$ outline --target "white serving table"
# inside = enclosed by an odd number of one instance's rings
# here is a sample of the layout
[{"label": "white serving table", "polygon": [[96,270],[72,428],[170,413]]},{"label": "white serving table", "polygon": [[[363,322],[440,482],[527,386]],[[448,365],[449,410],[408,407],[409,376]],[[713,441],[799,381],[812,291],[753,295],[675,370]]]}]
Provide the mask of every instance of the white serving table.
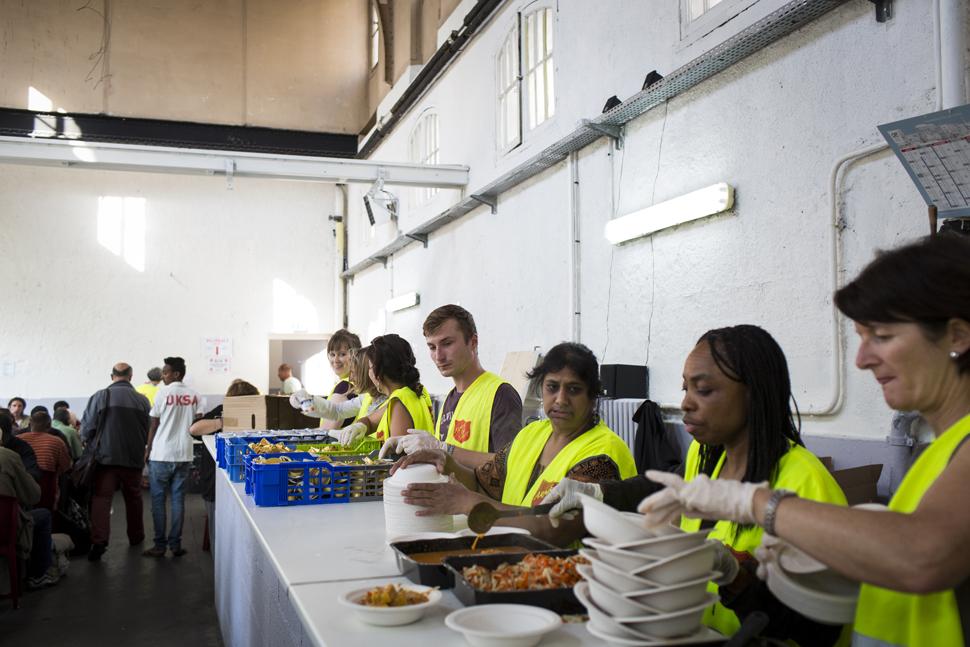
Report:
[{"label": "white serving table", "polygon": [[[417,623],[401,627],[376,627],[360,622],[352,612],[336,600],[345,591],[407,580],[401,577],[384,532],[383,503],[375,502],[277,507],[256,507],[241,483],[231,483],[225,470],[216,469],[216,526],[214,552],[216,609],[226,647],[271,646],[275,647],[336,646],[392,643],[393,647],[466,644],[462,637],[445,626],[443,620],[448,613],[463,606],[450,591],[443,591],[442,602]],[[542,647],[571,647],[602,644],[580,624],[566,625],[545,637]],[[203,441],[214,456],[214,436],[206,436]]]}]

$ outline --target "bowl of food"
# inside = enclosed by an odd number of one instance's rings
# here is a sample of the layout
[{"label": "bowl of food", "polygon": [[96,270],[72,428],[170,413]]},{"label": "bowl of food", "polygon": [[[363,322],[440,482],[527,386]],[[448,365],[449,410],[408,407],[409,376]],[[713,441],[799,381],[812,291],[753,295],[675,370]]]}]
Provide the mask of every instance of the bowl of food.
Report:
[{"label": "bowl of food", "polygon": [[408,585],[388,584],[383,586],[357,589],[342,594],[338,599],[340,603],[352,609],[360,620],[368,624],[382,626],[397,626],[413,623],[420,619],[427,610],[439,602],[441,598],[441,592],[435,588],[417,585]]},{"label": "bowl of food", "polygon": [[489,604],[459,609],[446,616],[445,623],[447,627],[464,635],[468,643],[476,647],[531,647],[539,643],[545,634],[556,629],[562,622],[559,615],[551,611],[530,605],[510,604]]},{"label": "bowl of food", "polygon": [[619,511],[593,497],[581,494],[583,509],[583,518],[586,529],[593,535],[612,545],[635,542],[656,537],[659,534],[668,534],[668,527],[649,529],[644,526],[642,515]]}]

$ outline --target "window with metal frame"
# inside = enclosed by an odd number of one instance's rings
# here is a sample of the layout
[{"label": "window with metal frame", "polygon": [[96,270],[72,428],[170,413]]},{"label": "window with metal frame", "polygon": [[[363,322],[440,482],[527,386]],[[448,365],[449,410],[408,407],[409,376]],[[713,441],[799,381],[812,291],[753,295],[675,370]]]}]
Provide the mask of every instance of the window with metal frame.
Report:
[{"label": "window with metal frame", "polygon": [[370,69],[374,69],[378,65],[380,57],[380,23],[378,9],[376,0],[370,0],[369,23],[369,55]]},{"label": "window with metal frame", "polygon": [[503,43],[496,57],[497,75],[497,144],[500,152],[506,152],[521,144],[524,135],[548,120],[555,115],[555,96],[553,46],[554,18],[553,8],[543,7],[528,13],[519,13],[512,28]]},{"label": "window with metal frame", "polygon": [[[410,136],[409,145],[409,158],[413,163],[434,165],[439,163],[438,115],[433,111],[426,111],[418,120]],[[414,205],[422,205],[431,200],[438,192],[438,187],[416,187],[413,191]]]}]

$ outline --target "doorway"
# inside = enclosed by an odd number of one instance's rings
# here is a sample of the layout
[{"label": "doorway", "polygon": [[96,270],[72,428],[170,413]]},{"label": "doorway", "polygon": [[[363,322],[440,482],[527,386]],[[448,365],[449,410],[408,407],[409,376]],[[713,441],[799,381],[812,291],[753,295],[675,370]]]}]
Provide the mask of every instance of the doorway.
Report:
[{"label": "doorway", "polygon": [[289,364],[292,370],[293,376],[300,380],[306,390],[313,394],[327,394],[338,379],[329,366],[326,347],[329,335],[320,335],[282,335],[269,338],[268,394],[279,394],[282,386],[277,374],[279,366],[284,363]]}]

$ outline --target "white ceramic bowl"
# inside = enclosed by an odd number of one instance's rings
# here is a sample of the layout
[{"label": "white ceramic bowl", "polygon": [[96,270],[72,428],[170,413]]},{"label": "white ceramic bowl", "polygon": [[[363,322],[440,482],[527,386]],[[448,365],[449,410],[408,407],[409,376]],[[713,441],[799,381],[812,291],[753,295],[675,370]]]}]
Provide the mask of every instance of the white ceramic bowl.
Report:
[{"label": "white ceramic bowl", "polygon": [[604,609],[608,609],[614,614],[620,616],[639,616],[661,612],[658,610],[639,603],[634,600],[614,591],[604,584],[600,583],[595,577],[590,565],[581,564],[576,567],[577,571],[584,579],[588,585],[589,595],[593,603]]},{"label": "white ceramic bowl", "polygon": [[657,559],[666,558],[703,544],[707,538],[708,531],[700,531],[687,533],[674,528],[674,531],[661,536],[612,545],[613,548],[629,552],[633,552]]},{"label": "white ceramic bowl", "polygon": [[[657,536],[657,531],[647,529],[643,524],[643,518],[640,514],[622,512],[617,510],[593,497],[581,494],[584,524],[587,530],[593,535],[613,545],[639,541]],[[659,532],[667,532],[665,527]]]},{"label": "white ceramic bowl", "polygon": [[588,549],[580,549],[579,554],[586,558],[592,566],[594,577],[601,583],[607,586],[617,593],[635,592],[650,588],[656,588],[657,584],[644,578],[632,575],[601,560],[596,552]]},{"label": "white ceramic bowl", "polygon": [[353,609],[360,620],[368,624],[382,626],[395,626],[409,624],[415,622],[421,618],[427,610],[439,602],[441,598],[441,592],[435,588],[418,585],[403,585],[402,588],[423,593],[428,593],[429,598],[427,602],[418,604],[398,607],[376,607],[368,606],[358,603],[364,594],[375,587],[370,587],[352,590],[345,593],[338,597],[338,601],[342,604]]},{"label": "white ceramic bowl", "polygon": [[595,550],[601,559],[605,562],[622,570],[632,572],[644,566],[653,562],[658,561],[658,558],[641,553],[617,548],[606,542],[592,538],[586,538],[582,540],[585,545]]},{"label": "white ceramic bowl", "polygon": [[821,623],[836,624],[846,624],[853,621],[859,592],[859,584],[848,580],[830,570],[807,574],[789,574],[772,561],[767,566],[767,587],[782,602],[806,616]]},{"label": "white ceramic bowl", "polygon": [[581,604],[585,607],[590,618],[589,625],[596,628],[602,633],[612,638],[618,638],[640,640],[649,640],[650,636],[641,634],[633,629],[616,622],[612,616],[591,599],[589,586],[588,582],[579,582],[574,587],[574,593]]},{"label": "white ceramic bowl", "polygon": [[671,585],[695,579],[710,572],[714,566],[715,548],[714,540],[710,540],[699,546],[692,548],[659,561],[650,562],[631,572],[632,575],[663,585]]},{"label": "white ceramic bowl", "polygon": [[600,627],[590,622],[587,626],[587,631],[595,637],[611,645],[616,645],[622,647],[669,647],[702,644],[720,643],[724,642],[724,636],[703,625],[694,633],[684,637],[660,640],[653,638],[648,639],[640,638],[636,639],[610,635],[602,631]]},{"label": "white ceramic bowl", "polygon": [[641,605],[666,613],[682,610],[701,604],[706,598],[708,582],[722,576],[721,572],[713,571],[699,578],[681,583],[633,592],[624,593],[623,596]]},{"label": "white ceramic bowl", "polygon": [[615,621],[623,626],[645,635],[658,638],[670,638],[689,635],[695,632],[700,628],[703,615],[706,608],[718,600],[718,595],[711,593],[706,593],[704,603],[682,610],[669,613],[626,618],[614,617]]},{"label": "white ceramic bowl", "polygon": [[447,627],[464,635],[468,643],[477,647],[532,647],[542,640],[543,635],[559,627],[562,621],[559,615],[549,610],[527,605],[509,604],[488,604],[459,609],[446,616],[445,623]]}]

